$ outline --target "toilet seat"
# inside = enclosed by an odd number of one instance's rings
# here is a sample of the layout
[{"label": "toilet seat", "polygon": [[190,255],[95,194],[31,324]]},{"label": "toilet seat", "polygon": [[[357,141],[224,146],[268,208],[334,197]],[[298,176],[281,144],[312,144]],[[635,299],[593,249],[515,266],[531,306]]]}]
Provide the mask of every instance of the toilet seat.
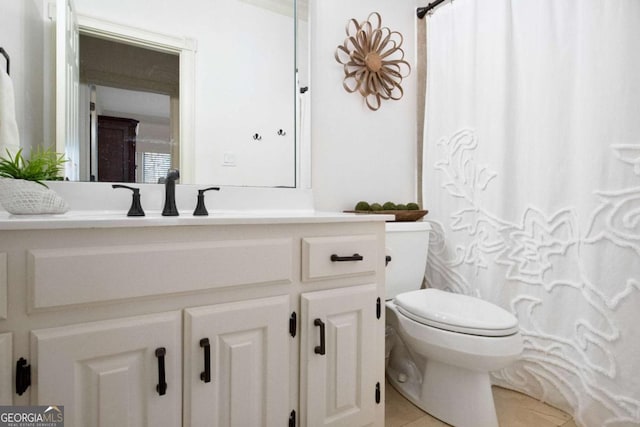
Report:
[{"label": "toilet seat", "polygon": [[408,292],[397,295],[394,301],[400,313],[417,322],[433,327],[449,331],[481,336],[494,337],[513,335],[519,331],[517,318],[507,311],[489,302],[469,296],[430,288]]}]

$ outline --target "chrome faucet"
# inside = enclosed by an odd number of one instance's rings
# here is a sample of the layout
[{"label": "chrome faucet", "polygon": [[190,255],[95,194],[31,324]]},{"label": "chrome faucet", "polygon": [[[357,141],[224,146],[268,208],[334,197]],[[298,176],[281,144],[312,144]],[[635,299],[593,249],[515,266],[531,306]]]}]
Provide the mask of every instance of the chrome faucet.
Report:
[{"label": "chrome faucet", "polygon": [[176,207],[175,196],[175,181],[180,177],[178,169],[170,169],[167,174],[164,180],[165,188],[165,200],[164,207],[162,212],[162,216],[179,216],[179,213]]}]

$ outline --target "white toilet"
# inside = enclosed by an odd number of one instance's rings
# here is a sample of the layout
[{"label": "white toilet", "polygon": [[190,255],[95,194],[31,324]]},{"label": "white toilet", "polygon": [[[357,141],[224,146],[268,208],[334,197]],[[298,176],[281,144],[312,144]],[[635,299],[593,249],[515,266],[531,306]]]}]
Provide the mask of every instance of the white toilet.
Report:
[{"label": "white toilet", "polygon": [[433,416],[456,427],[498,427],[490,380],[488,372],[505,367],[521,354],[523,345],[516,318],[506,310],[481,299],[434,289],[421,289],[427,258],[430,226],[425,222],[399,222],[386,224],[386,239],[387,255],[391,257],[386,273],[388,344],[389,357],[386,374],[390,384],[409,400]]}]

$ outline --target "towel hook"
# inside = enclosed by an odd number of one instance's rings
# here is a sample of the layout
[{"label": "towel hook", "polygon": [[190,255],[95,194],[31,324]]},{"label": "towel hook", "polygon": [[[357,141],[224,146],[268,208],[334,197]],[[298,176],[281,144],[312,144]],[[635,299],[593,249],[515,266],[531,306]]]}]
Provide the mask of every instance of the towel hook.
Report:
[{"label": "towel hook", "polygon": [[4,49],[5,48],[0,47],[0,54],[2,54],[6,60],[6,69],[8,76],[10,73],[10,58],[8,54]]}]

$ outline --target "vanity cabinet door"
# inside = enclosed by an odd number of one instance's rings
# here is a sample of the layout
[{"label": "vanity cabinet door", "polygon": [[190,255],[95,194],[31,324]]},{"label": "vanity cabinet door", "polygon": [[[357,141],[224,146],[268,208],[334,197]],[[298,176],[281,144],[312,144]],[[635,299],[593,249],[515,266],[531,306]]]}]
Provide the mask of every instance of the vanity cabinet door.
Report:
[{"label": "vanity cabinet door", "polygon": [[10,405],[13,403],[12,398],[13,389],[12,382],[12,334],[7,332],[0,334],[0,405]]},{"label": "vanity cabinet door", "polygon": [[158,426],[174,427],[181,425],[182,379],[181,311],[165,313],[122,319],[80,324],[70,326],[32,331],[32,358],[37,371],[32,404],[45,405],[64,405],[66,427]]},{"label": "vanity cabinet door", "polygon": [[301,425],[311,426],[340,426],[359,427],[371,425],[376,421],[376,383],[382,380],[377,378],[376,358],[377,344],[376,338],[382,321],[376,317],[377,287],[372,284],[360,286],[305,293],[301,295],[301,412],[302,420]]},{"label": "vanity cabinet door", "polygon": [[288,295],[185,309],[185,362],[184,385],[185,389],[184,426],[238,427],[255,426],[287,426],[289,414],[289,357],[290,339],[288,321],[290,315]]}]

